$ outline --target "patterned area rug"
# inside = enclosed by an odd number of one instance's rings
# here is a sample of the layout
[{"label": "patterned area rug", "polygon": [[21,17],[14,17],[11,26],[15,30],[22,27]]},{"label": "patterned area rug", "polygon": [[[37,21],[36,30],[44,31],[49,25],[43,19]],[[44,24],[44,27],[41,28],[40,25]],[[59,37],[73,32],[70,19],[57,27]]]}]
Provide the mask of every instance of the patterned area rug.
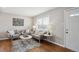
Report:
[{"label": "patterned area rug", "polygon": [[30,49],[35,48],[40,46],[40,44],[36,41],[32,39],[27,40],[23,40],[19,39],[20,40],[16,40],[12,41],[12,52],[29,52]]}]

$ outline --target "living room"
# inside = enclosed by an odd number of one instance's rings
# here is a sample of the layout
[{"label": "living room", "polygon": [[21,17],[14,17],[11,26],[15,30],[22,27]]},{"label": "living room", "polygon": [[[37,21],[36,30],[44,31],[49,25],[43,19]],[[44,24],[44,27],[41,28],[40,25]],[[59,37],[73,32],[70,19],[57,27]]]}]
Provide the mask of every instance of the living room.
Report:
[{"label": "living room", "polygon": [[65,13],[64,15],[65,11],[66,10],[73,9],[75,8],[61,7],[0,7],[0,51],[2,52],[6,51],[4,52],[68,52],[75,51],[75,49],[72,49],[65,47],[66,41],[64,37],[65,36],[64,33],[65,29],[64,28],[65,24],[64,19]]}]

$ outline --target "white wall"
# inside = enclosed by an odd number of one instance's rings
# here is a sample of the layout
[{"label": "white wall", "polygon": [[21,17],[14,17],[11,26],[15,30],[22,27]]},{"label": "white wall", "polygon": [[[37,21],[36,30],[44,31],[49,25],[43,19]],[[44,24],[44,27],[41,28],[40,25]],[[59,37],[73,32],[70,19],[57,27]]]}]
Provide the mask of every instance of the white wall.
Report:
[{"label": "white wall", "polygon": [[[17,29],[19,30],[20,29],[26,29],[31,27],[32,25],[32,19],[28,17],[25,17],[16,15],[4,13],[0,13],[0,32],[4,32],[4,31]],[[24,26],[13,26],[12,23],[12,18],[20,18],[24,19]]]},{"label": "white wall", "polygon": [[41,14],[35,17],[34,18],[35,22],[37,17],[38,18],[48,15],[50,19],[50,24],[52,27],[52,29],[51,29],[54,35],[55,35],[55,40],[54,38],[52,42],[62,45],[64,45],[64,9],[66,8],[56,8],[54,9],[49,11]]},{"label": "white wall", "polygon": [[53,24],[54,28],[55,39],[54,42],[59,44],[64,45],[64,8],[58,8],[56,9],[52,11],[51,10],[50,17],[50,22]]}]

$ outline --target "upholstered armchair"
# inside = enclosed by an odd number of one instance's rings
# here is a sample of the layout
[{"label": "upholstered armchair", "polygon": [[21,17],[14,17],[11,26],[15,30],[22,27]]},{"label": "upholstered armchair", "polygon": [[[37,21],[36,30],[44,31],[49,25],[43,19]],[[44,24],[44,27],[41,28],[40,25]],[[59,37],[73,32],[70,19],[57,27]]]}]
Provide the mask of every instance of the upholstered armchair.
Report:
[{"label": "upholstered armchair", "polygon": [[12,31],[8,31],[8,37],[11,39],[18,39],[20,35],[21,34],[17,33],[13,30]]}]

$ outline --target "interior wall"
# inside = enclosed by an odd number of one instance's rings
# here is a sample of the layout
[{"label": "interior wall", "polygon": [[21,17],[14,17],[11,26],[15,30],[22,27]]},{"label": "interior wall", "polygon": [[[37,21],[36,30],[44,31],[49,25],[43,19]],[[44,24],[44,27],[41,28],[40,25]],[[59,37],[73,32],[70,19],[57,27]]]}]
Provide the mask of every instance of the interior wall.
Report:
[{"label": "interior wall", "polygon": [[[48,15],[50,20],[50,26],[52,26],[52,30],[51,28],[53,34],[55,35],[55,40],[54,38],[52,42],[59,44],[64,46],[64,9],[66,8],[56,8],[54,9],[53,9],[47,12],[41,14],[35,17],[34,16],[34,21],[36,21],[36,18],[38,18]],[[34,22],[34,23],[35,23],[36,22]]]},{"label": "interior wall", "polygon": [[54,42],[59,44],[64,45],[64,8],[58,8],[53,11],[51,11],[50,16],[50,21],[54,28],[54,32],[55,36]]},{"label": "interior wall", "polygon": [[[0,32],[4,32],[8,30],[12,30],[16,29],[20,30],[21,29],[27,29],[32,27],[32,19],[30,17],[20,16],[12,14],[2,13],[0,13]],[[12,22],[12,18],[20,18],[24,19],[24,26],[15,26],[11,25],[14,24]]]}]

